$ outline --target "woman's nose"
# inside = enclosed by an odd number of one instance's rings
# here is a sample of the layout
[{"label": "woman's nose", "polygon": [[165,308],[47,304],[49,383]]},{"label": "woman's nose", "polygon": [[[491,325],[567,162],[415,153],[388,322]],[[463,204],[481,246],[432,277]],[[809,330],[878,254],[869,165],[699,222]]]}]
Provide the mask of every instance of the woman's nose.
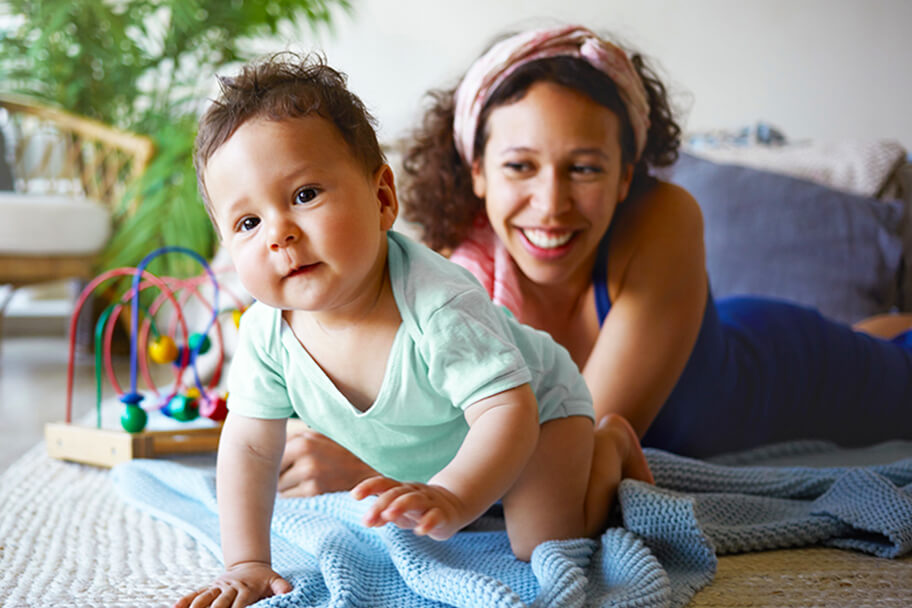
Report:
[{"label": "woman's nose", "polygon": [[296,223],[285,218],[278,218],[271,223],[269,234],[269,246],[272,251],[277,251],[286,247],[298,241],[300,237],[300,230]]},{"label": "woman's nose", "polygon": [[538,211],[549,216],[556,216],[567,210],[571,206],[570,191],[565,179],[555,171],[543,171],[540,175],[531,198],[531,206]]}]

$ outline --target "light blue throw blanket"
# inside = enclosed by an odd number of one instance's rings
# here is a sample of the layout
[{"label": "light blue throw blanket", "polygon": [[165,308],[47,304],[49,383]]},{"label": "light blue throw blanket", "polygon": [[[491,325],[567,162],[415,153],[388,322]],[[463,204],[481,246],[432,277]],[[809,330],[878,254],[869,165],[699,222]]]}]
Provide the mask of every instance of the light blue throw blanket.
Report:
[{"label": "light blue throw blanket", "polygon": [[[694,593],[712,580],[719,554],[819,544],[857,550],[884,557],[898,557],[912,550],[912,442],[893,442],[861,450],[843,450],[822,442],[802,442],[769,447],[710,462],[687,459],[654,449],[646,452],[658,486],[625,480],[618,494],[624,525],[609,529],[598,541],[584,539],[546,542],[537,548],[529,565],[514,559],[499,519],[490,516],[446,542],[437,542],[388,525],[378,529],[366,529],[360,522],[368,502],[357,503],[343,493],[308,499],[278,499],[273,520],[273,560],[275,569],[295,586],[291,593],[262,601],[258,606],[359,606],[564,607],[587,606],[673,607],[686,605]],[[113,479],[123,498],[142,509],[184,529],[220,556],[213,468],[196,468],[166,461],[136,461],[114,468]]]}]

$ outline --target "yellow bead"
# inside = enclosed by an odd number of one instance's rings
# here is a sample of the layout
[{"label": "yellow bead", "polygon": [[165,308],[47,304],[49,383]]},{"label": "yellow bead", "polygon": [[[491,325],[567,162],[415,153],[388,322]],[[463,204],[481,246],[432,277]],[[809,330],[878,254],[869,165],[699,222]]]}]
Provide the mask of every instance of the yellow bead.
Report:
[{"label": "yellow bead", "polygon": [[241,310],[233,310],[232,313],[232,318],[236,328],[239,328],[239,326],[242,314],[243,314]]},{"label": "yellow bead", "polygon": [[157,336],[148,347],[149,358],[154,362],[160,364],[165,364],[174,362],[178,355],[178,349],[173,339],[168,336]]}]

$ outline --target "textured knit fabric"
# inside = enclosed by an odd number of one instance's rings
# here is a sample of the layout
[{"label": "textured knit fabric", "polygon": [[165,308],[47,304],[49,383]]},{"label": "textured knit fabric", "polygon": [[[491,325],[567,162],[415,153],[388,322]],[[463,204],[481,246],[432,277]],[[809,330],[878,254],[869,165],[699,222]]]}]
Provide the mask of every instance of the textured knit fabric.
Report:
[{"label": "textured knit fabric", "polygon": [[425,247],[391,231],[389,235],[389,277],[402,322],[387,359],[383,383],[374,404],[363,412],[352,405],[300,344],[278,310],[256,303],[242,317],[239,344],[229,374],[229,407],[232,412],[256,418],[283,418],[295,413],[312,428],[334,439],[383,474],[399,480],[426,481],[453,459],[468,430],[463,409],[482,399],[529,382],[538,401],[541,421],[574,415],[594,416],[589,392],[569,354],[545,333],[517,323],[504,309],[494,305],[471,274]]},{"label": "textured knit fabric", "polygon": [[[597,540],[548,541],[537,547],[529,564],[514,559],[499,519],[487,516],[474,530],[461,532],[446,542],[437,542],[388,525],[377,529],[366,528],[359,522],[370,501],[355,503],[344,492],[307,499],[278,499],[273,524],[273,566],[294,585],[293,592],[262,601],[258,606],[485,607],[543,607],[605,606],[646,608],[684,606],[697,591],[713,579],[718,554],[821,544],[858,550],[884,557],[898,557],[912,551],[912,442],[898,442],[861,450],[838,449],[831,444],[805,442],[780,445],[732,456],[720,463],[692,460],[657,450],[646,450],[658,487],[628,480],[622,483],[618,499],[624,528],[611,528]],[[136,461],[114,468],[114,484],[128,503],[183,528],[220,556],[213,472],[164,461]]]}]

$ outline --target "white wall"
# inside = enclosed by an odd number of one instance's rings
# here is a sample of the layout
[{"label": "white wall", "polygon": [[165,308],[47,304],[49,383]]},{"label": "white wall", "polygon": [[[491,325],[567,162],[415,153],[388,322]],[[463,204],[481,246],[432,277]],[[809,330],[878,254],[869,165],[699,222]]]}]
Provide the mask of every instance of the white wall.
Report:
[{"label": "white wall", "polygon": [[402,134],[420,118],[420,99],[428,88],[452,85],[495,34],[543,21],[579,22],[601,31],[610,31],[657,62],[675,94],[674,98],[687,129],[735,127],[762,120],[781,127],[791,138],[896,138],[912,151],[912,80],[907,76],[912,70],[912,0],[352,0],[353,13],[337,13],[334,30],[287,34],[270,49],[323,47],[331,63],[349,74],[351,85],[381,121],[381,137],[388,140]]}]

